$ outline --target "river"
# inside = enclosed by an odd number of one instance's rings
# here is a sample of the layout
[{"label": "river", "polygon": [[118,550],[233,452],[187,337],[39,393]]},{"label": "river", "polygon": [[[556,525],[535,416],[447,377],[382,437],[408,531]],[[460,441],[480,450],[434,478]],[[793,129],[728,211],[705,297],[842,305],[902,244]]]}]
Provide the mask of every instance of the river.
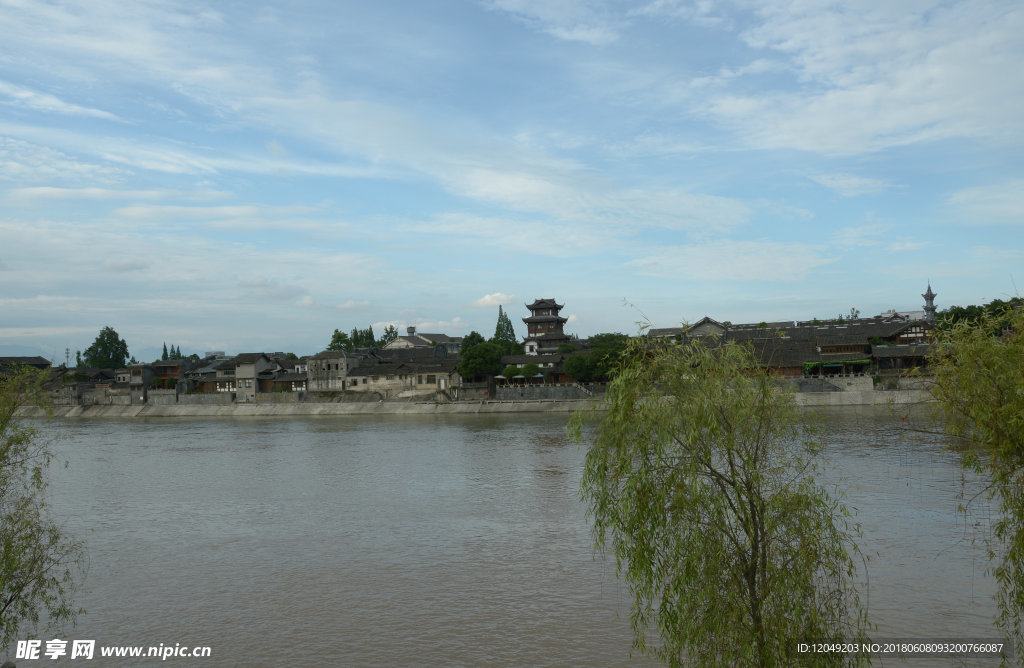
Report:
[{"label": "river", "polygon": [[[583,453],[564,433],[565,415],[493,416],[368,416],[278,419],[66,420],[55,425],[68,436],[54,447],[69,466],[52,468],[51,505],[68,530],[88,542],[90,571],[77,601],[88,610],[65,639],[94,639],[98,645],[210,646],[210,658],[169,658],[168,666],[543,665],[577,666],[655,665],[640,657],[630,657],[629,592],[617,582],[613,558],[596,555],[578,492]],[[972,501],[965,515],[956,508],[981,492],[985,482],[965,473],[939,440],[902,438],[899,420],[878,409],[828,409],[821,412],[829,428],[821,480],[843,489],[865,531],[859,545],[868,558],[870,616],[880,637],[961,639],[998,636],[992,625],[994,582],[988,574],[985,543],[991,511],[983,496]],[[153,666],[161,660],[65,661],[57,665]]]}]

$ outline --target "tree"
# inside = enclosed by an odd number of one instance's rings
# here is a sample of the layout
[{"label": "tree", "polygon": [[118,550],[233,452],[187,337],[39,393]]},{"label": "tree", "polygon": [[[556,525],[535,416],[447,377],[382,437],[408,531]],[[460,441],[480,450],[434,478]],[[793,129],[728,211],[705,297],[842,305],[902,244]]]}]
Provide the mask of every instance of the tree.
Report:
[{"label": "tree", "polygon": [[70,538],[50,516],[46,498],[46,470],[51,460],[51,453],[35,428],[18,419],[16,412],[21,406],[40,405],[43,399],[42,374],[33,369],[24,367],[0,377],[0,647],[5,647],[19,637],[20,632],[38,630],[41,614],[46,619],[50,628],[57,629],[68,622],[73,624],[80,611],[73,606],[71,598],[77,580],[83,573],[84,545]]},{"label": "tree", "polygon": [[520,373],[527,378],[532,378],[540,373],[540,367],[536,364],[531,362],[524,365]]},{"label": "tree", "polygon": [[996,599],[998,611],[997,624],[1020,649],[1024,644],[1024,309],[1008,307],[984,312],[977,319],[957,318],[937,332],[928,361],[934,384],[931,388],[945,431],[962,445],[963,465],[989,475],[1001,512],[993,527],[997,544],[989,556],[998,561],[993,570],[999,587]]},{"label": "tree", "polygon": [[628,344],[629,336],[619,333],[601,333],[588,338],[591,373],[595,379],[609,379]]},{"label": "tree", "polygon": [[482,335],[475,331],[472,331],[463,337],[460,346],[460,354],[465,354],[468,350],[474,346],[486,342]]},{"label": "tree", "polygon": [[484,342],[473,347],[463,355],[462,359],[457,368],[461,376],[465,379],[472,379],[487,375],[497,375],[501,368],[502,348],[493,342]]},{"label": "tree", "polygon": [[515,341],[492,339],[489,342],[499,347],[503,355],[523,355],[523,345]]},{"label": "tree", "polygon": [[[759,367],[749,348],[733,342],[699,341],[654,346],[636,339],[630,343],[611,381],[594,439],[586,455],[581,491],[593,522],[597,545],[615,553],[618,574],[631,586],[634,647],[674,665],[720,665],[773,666],[867,661],[867,657],[798,654],[795,644],[813,639],[835,642],[864,640],[867,622],[854,586],[856,546],[844,507],[818,486],[810,475],[818,445],[806,441],[792,397]],[[571,424],[578,440],[584,435],[585,414],[577,413]],[[657,631],[661,642],[648,645],[648,631]]]},{"label": "tree", "polygon": [[1014,308],[1024,305],[1024,300],[1018,297],[1006,301],[997,299],[983,305],[970,305],[966,307],[952,306],[938,313],[936,319],[936,328],[943,330],[948,329],[960,322],[966,322],[971,325],[979,323],[983,318],[987,318],[990,325],[1001,329],[1009,324],[1009,317],[1013,312]]},{"label": "tree", "polygon": [[350,337],[354,348],[367,348],[375,346],[377,342],[371,325],[365,329],[352,328],[350,335]]},{"label": "tree", "polygon": [[394,325],[388,324],[383,333],[377,343],[378,348],[383,348],[398,338],[398,331]]},{"label": "tree", "polygon": [[592,376],[589,361],[589,355],[580,353],[572,355],[566,359],[563,365],[564,372],[571,377],[580,382],[591,382]]},{"label": "tree", "polygon": [[614,333],[603,333],[592,336],[588,340],[589,352],[575,354],[567,358],[563,366],[565,373],[581,382],[608,380],[629,342],[629,338],[626,334]]},{"label": "tree", "polygon": [[348,352],[352,350],[353,344],[348,334],[335,329],[330,342],[327,347],[327,350],[342,350]]},{"label": "tree", "polygon": [[116,331],[111,327],[107,326],[102,329],[92,345],[84,352],[83,359],[85,366],[92,368],[100,368],[113,369],[124,367],[129,356],[127,343],[119,337]]},{"label": "tree", "polygon": [[511,321],[508,316],[503,310],[502,306],[499,304],[499,313],[494,336],[492,340],[496,342],[501,341],[510,342],[514,344],[517,343],[515,331]]},{"label": "tree", "polygon": [[517,366],[513,365],[508,365],[502,370],[501,375],[505,377],[506,379],[510,379],[517,375],[521,375],[521,371]]},{"label": "tree", "polygon": [[163,347],[161,359],[163,361],[167,361],[169,356],[167,347],[166,342],[163,342]]}]

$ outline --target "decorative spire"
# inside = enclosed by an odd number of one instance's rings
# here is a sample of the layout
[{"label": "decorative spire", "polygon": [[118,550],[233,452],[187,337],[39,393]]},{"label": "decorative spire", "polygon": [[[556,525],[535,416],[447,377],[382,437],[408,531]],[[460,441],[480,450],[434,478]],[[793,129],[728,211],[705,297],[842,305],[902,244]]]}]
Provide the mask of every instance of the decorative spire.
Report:
[{"label": "decorative spire", "polygon": [[934,298],[938,295],[932,291],[929,279],[926,292],[922,296],[925,300],[924,310],[925,314],[925,320],[930,324],[934,324],[936,319],[936,308],[934,304]]}]

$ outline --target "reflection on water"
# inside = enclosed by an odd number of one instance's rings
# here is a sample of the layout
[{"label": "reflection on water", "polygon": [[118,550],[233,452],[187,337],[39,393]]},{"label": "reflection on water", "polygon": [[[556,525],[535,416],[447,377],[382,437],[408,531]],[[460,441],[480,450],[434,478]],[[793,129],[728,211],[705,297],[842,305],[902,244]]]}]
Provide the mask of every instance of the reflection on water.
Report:
[{"label": "reflection on water", "polygon": [[[629,596],[614,577],[614,560],[595,556],[578,493],[583,454],[564,434],[564,417],[514,415],[296,419],[65,422],[71,438],[58,446],[70,469],[54,470],[53,503],[68,529],[89,541],[91,568],[81,602],[89,611],[70,638],[95,638],[98,644],[210,645],[214,653],[202,666],[269,665],[645,665],[645,660],[630,657]],[[830,433],[821,479],[844,489],[865,531],[861,550],[870,557],[870,607],[880,637],[994,637],[992,591],[983,544],[971,542],[988,534],[988,505],[975,500],[968,515],[956,514],[957,505],[981,490],[982,482],[964,475],[939,442],[902,440],[894,436],[898,422],[881,412],[825,410]]]}]

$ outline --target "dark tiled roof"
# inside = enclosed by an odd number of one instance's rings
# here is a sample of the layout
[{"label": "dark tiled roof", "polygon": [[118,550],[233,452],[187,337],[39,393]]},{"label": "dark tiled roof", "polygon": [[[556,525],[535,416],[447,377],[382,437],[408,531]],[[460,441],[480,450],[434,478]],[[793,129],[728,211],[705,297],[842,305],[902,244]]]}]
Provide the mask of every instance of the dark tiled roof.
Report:
[{"label": "dark tiled roof", "polygon": [[557,322],[564,323],[568,321],[568,319],[564,317],[555,315],[532,315],[528,317],[522,318],[522,322],[528,324],[546,322]]},{"label": "dark tiled roof", "polygon": [[308,378],[305,373],[290,372],[286,371],[277,373],[273,377],[274,380],[280,382],[289,382],[304,381]]},{"label": "dark tiled roof", "polygon": [[233,361],[235,365],[244,364],[253,364],[261,358],[271,359],[264,353],[244,353],[236,356]]},{"label": "dark tiled roof", "polygon": [[819,336],[816,340],[818,346],[825,347],[851,345],[868,345],[868,339],[861,335],[845,334],[843,335]]},{"label": "dark tiled roof", "polygon": [[406,362],[399,361],[379,361],[376,363],[364,363],[347,373],[348,377],[359,376],[373,377],[372,376],[407,374],[414,373]]},{"label": "dark tiled roof", "polygon": [[340,358],[345,358],[349,356],[344,350],[326,350],[307,358],[310,360],[333,359]]},{"label": "dark tiled roof", "polygon": [[651,338],[659,338],[680,336],[685,332],[685,328],[681,327],[673,327],[669,328],[653,328],[648,330],[647,335]]},{"label": "dark tiled roof", "polygon": [[563,308],[563,305],[559,305],[554,298],[545,298],[543,299],[536,299],[533,304],[527,305],[528,309],[532,310],[544,308],[552,308],[559,309]]},{"label": "dark tiled roof", "polygon": [[454,338],[444,334],[422,333],[417,332],[415,336],[425,338],[436,344],[439,343],[449,343],[461,341],[461,337]]},{"label": "dark tiled roof", "polygon": [[0,366],[9,366],[22,365],[38,367],[51,367],[51,361],[39,356],[35,356],[33,357],[0,357]]},{"label": "dark tiled roof", "polygon": [[537,335],[527,336],[523,341],[536,341],[540,342],[551,341],[567,341],[571,339],[568,334],[553,332],[548,332]]}]

